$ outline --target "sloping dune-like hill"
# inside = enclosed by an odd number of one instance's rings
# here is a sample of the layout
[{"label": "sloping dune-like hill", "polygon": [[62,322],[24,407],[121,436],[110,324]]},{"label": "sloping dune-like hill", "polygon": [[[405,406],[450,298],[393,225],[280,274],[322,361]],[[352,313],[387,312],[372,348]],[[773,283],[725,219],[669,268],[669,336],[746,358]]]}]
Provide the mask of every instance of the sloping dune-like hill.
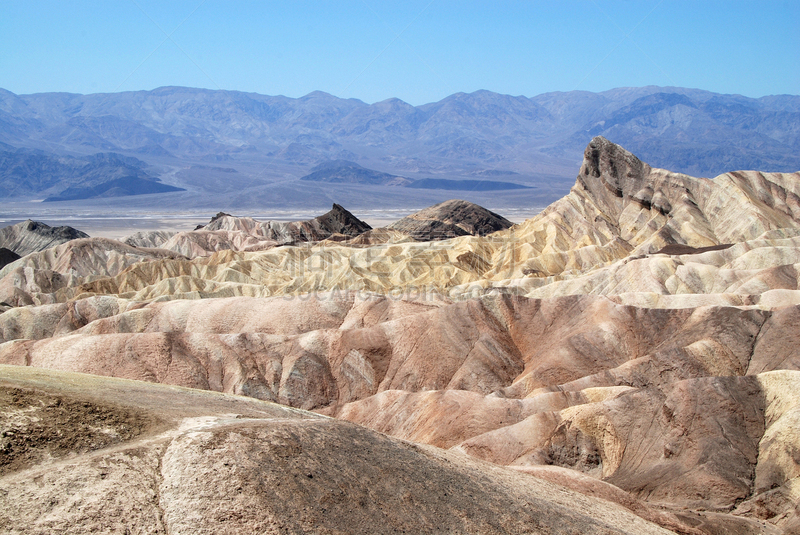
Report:
[{"label": "sloping dune-like hill", "polygon": [[[95,455],[109,466],[157,480],[160,524],[180,533],[184,522],[248,522],[262,530],[376,532],[376,521],[406,531],[568,533],[661,529],[682,533],[800,533],[800,336],[796,327],[800,322],[800,175],[740,171],[707,180],[655,169],[603,138],[593,139],[571,193],[527,222],[488,235],[424,242],[405,239],[394,230],[353,230],[351,240],[312,235],[308,243],[273,247],[263,251],[222,250],[203,256],[168,250],[93,239],[77,240],[16,260],[0,271],[1,300],[14,306],[0,315],[0,360],[8,374],[37,374],[53,395],[65,374],[76,372],[206,390],[255,398],[248,404],[292,413],[242,422],[208,409],[211,424],[163,424],[176,418],[158,415],[172,441],[152,449],[160,481],[102,440]],[[601,502],[636,519],[637,525],[587,503],[570,516],[550,502],[538,513],[529,496],[551,495],[548,489]],[[253,223],[222,215],[207,232],[257,233]],[[19,474],[49,466],[40,451]],[[153,507],[153,485],[143,483],[141,499]],[[207,481],[180,486],[191,473],[208,475]],[[16,472],[0,477],[0,484],[23,484]],[[230,507],[211,519],[215,502]],[[32,501],[43,491],[25,487]]]},{"label": "sloping dune-like hill", "polygon": [[552,483],[441,450],[392,439],[359,426],[268,403],[219,394],[109,378],[0,366],[0,416],[4,430],[4,460],[0,467],[0,528],[4,533],[105,532],[174,533],[374,533],[378,532],[527,533],[659,534],[669,532],[608,501],[587,496]]}]

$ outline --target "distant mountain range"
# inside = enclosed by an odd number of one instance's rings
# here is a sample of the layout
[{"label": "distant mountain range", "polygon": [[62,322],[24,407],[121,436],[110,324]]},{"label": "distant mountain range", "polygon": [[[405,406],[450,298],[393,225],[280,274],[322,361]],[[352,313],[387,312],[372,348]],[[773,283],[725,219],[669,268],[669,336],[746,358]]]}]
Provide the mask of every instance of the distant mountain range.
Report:
[{"label": "distant mountain range", "polygon": [[524,189],[532,187],[515,183],[489,180],[469,180],[435,179],[431,178],[415,180],[365,168],[356,163],[345,160],[336,160],[323,163],[311,169],[311,173],[300,178],[302,180],[316,182],[395,186],[423,189],[452,190],[461,191],[490,191]]},{"label": "distant mountain range", "polygon": [[15,148],[0,142],[0,197],[17,197],[46,195],[45,201],[78,200],[107,196],[117,196],[184,191],[180,188],[160,183],[160,179],[147,173],[144,169],[148,164],[138,159],[113,153],[98,153],[92,156],[78,158],[31,149]]},{"label": "distant mountain range", "polygon": [[[151,91],[85,95],[61,93],[19,95],[0,89],[0,156],[0,197],[19,200],[48,198],[52,200],[103,198],[153,193],[142,206],[176,206],[203,203],[216,206],[329,205],[332,197],[353,207],[386,202],[428,204],[451,198],[453,189],[472,192],[483,204],[546,204],[568,191],[587,142],[598,134],[623,145],[653,165],[695,175],[712,177],[729,170],[797,171],[800,167],[800,96],[782,95],[755,99],[691,89],[652,87],[614,89],[600,93],[580,91],[542,94],[531,98],[480,91],[471,94],[457,93],[437,102],[414,107],[395,98],[373,104],[315,92],[300,98],[164,86]],[[311,180],[321,163],[344,160],[372,173],[368,179],[362,170],[347,178]],[[512,192],[494,182],[537,187]]]}]

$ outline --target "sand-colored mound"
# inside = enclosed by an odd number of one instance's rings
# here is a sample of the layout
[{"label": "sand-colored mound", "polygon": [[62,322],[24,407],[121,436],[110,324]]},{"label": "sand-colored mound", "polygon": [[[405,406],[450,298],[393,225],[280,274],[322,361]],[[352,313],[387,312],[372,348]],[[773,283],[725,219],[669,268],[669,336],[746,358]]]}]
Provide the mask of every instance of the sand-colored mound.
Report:
[{"label": "sand-colored mound", "polygon": [[38,340],[72,332],[98,319],[114,316],[126,311],[141,307],[145,304],[121,300],[111,296],[98,296],[77,301],[36,306],[16,307],[8,310],[0,315],[0,339],[4,342],[9,340],[24,339]]},{"label": "sand-colored mound", "polygon": [[225,250],[244,251],[252,251],[267,250],[278,245],[278,241],[238,231],[219,231],[198,230],[194,231],[177,233],[164,242],[160,247],[169,250],[174,251],[188,258],[194,258],[208,256],[216,252]]},{"label": "sand-colored mound", "polygon": [[0,272],[0,300],[15,305],[40,304],[52,303],[58,301],[54,294],[61,289],[67,289],[80,282],[104,277],[115,276],[130,266],[159,259],[175,259],[181,256],[171,251],[156,249],[143,249],[132,247],[116,240],[104,238],[81,238],[38,252],[32,253],[4,267]]},{"label": "sand-colored mound", "polygon": [[664,308],[692,307],[707,304],[728,304],[738,306],[760,306],[770,308],[797,303],[798,280],[796,264],[800,263],[800,230],[791,228],[768,232],[756,239],[739,243],[721,250],[679,255],[658,254],[629,256],[612,264],[583,273],[565,273],[551,277],[531,277],[495,282],[482,281],[454,289],[453,293],[477,293],[493,286],[508,288],[516,293],[536,297],[594,294],[612,296],[618,302],[634,304]]},{"label": "sand-colored mound", "polygon": [[139,248],[160,248],[163,244],[177,233],[176,231],[167,231],[157,230],[155,231],[140,231],[125,237],[120,240],[127,245]]},{"label": "sand-colored mound", "polygon": [[[28,433],[27,459],[42,459],[37,465],[11,464],[0,478],[0,528],[6,533],[98,532],[195,533],[369,533],[393,531],[468,533],[670,533],[611,502],[588,497],[546,481],[431,448],[405,443],[344,422],[322,418],[254,400],[127,381],[2,366],[0,398],[3,429],[13,429],[2,440],[36,429],[47,429],[44,434]],[[72,435],[73,442],[53,445],[47,434]],[[81,419],[82,425],[75,429],[74,420]]]}]

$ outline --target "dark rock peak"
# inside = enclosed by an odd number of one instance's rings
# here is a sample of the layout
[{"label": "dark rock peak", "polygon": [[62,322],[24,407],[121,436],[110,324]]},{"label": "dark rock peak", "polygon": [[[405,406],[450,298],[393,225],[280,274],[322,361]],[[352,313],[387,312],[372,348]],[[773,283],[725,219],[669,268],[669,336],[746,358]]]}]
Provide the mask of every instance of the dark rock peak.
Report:
[{"label": "dark rock peak", "polygon": [[646,209],[654,209],[666,215],[671,212],[673,204],[669,197],[682,198],[682,189],[668,183],[660,182],[651,175],[651,167],[620,146],[601,136],[596,136],[585,149],[583,162],[575,184],[581,187],[603,212],[617,218],[628,202],[634,202]]},{"label": "dark rock peak", "polygon": [[24,256],[30,253],[39,251],[56,246],[71,240],[82,238],[89,238],[88,234],[68,226],[52,227],[46,224],[29,219],[0,229],[0,246],[10,250],[20,256]]},{"label": "dark rock peak", "polygon": [[45,237],[55,238],[69,240],[81,238],[89,238],[88,234],[69,226],[64,226],[52,227],[44,223],[29,219],[14,226],[19,228],[20,230],[30,232]]},{"label": "dark rock peak", "polygon": [[334,203],[332,209],[328,212],[314,219],[319,225],[321,229],[328,231],[333,234],[342,234],[348,236],[354,237],[372,229],[371,226],[357,218],[351,213],[339,204]]},{"label": "dark rock peak", "polygon": [[503,217],[476,204],[463,200],[453,199],[424,209],[408,216],[392,224],[389,228],[402,232],[418,240],[424,241],[449,238],[466,235],[485,235],[511,227],[512,223]]},{"label": "dark rock peak", "polygon": [[233,217],[232,215],[221,211],[216,214],[216,215],[212,217],[209,223],[212,223],[224,217]]},{"label": "dark rock peak", "polygon": [[0,250],[0,268],[4,267],[8,264],[17,260],[22,257],[15,252],[3,247]]},{"label": "dark rock peak", "polygon": [[589,189],[591,184],[598,182],[619,198],[625,194],[632,195],[642,189],[644,185],[642,180],[645,174],[649,172],[650,166],[639,160],[636,156],[600,135],[591,140],[584,152],[584,160],[578,178]]},{"label": "dark rock peak", "polygon": [[209,222],[205,225],[197,225],[194,230],[199,230],[203,229],[207,225],[215,222],[223,217],[233,217],[232,215],[221,211],[211,218]]}]

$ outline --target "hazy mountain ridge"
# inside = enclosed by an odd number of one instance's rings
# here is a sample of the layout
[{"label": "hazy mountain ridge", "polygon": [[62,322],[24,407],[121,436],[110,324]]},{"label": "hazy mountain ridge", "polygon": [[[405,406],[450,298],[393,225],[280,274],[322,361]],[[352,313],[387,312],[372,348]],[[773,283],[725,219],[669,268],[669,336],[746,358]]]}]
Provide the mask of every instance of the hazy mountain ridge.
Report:
[{"label": "hazy mountain ridge", "polygon": [[[423,178],[414,180],[405,177],[377,171],[361,166],[357,163],[345,160],[330,160],[322,163],[312,168],[310,173],[300,178],[300,180],[315,182],[361,184],[395,186],[422,189],[458,190],[473,191],[482,191],[524,189],[531,187],[515,183],[492,180],[458,180],[435,178]],[[490,172],[484,176],[505,176],[509,173],[502,173],[494,174]]]},{"label": "hazy mountain ridge", "polygon": [[[220,162],[241,172],[229,180],[245,190],[279,180],[295,189],[306,187],[287,178],[299,179],[321,162],[345,158],[378,172],[411,178],[462,179],[500,167],[516,174],[520,182],[533,185],[543,182],[541,176],[570,178],[584,146],[597,134],[622,144],[654,165],[698,176],[712,176],[739,169],[790,172],[800,169],[800,96],[782,95],[756,99],[683,88],[621,88],[599,93],[579,91],[543,94],[531,98],[480,91],[469,94],[457,93],[437,102],[414,107],[396,98],[372,104],[317,92],[298,98],[231,91],[168,87],[147,91],[84,95],[53,93],[24,95],[0,91],[0,140],[16,147],[78,153],[116,151],[162,166],[164,183],[209,193],[213,186],[187,167],[203,161]],[[32,184],[25,189],[5,193],[5,197],[29,195],[42,190],[45,184]],[[179,183],[165,173],[168,168],[183,169]]]},{"label": "hazy mountain ridge", "polygon": [[159,179],[146,171],[148,164],[136,158],[115,153],[98,153],[91,156],[81,157],[62,156],[35,149],[15,148],[6,144],[0,144],[0,196],[13,197],[36,194],[47,194],[49,200],[84,199],[108,193],[112,188],[118,188],[116,195],[131,195],[140,192],[148,193],[176,191],[182,189],[160,183]]}]

